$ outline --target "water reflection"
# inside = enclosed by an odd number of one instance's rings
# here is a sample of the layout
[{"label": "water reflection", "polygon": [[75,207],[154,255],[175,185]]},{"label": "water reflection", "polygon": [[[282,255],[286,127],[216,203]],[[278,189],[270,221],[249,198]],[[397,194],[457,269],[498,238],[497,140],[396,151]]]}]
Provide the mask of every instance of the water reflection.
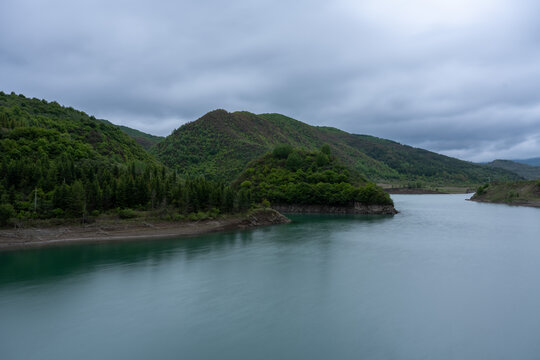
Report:
[{"label": "water reflection", "polygon": [[[363,226],[380,225],[392,220],[393,216],[347,215],[289,215],[292,221],[289,225],[272,226],[251,230],[223,233],[217,233],[185,238],[91,244],[70,244],[51,247],[0,252],[0,286],[12,282],[39,281],[47,282],[50,278],[67,276],[80,273],[90,272],[102,266],[144,263],[159,263],[170,261],[192,260],[200,256],[208,255],[214,252],[221,253],[227,250],[248,246],[253,243],[254,237],[282,244],[296,245],[300,242],[313,241],[313,237],[305,237],[306,231],[313,232],[318,239],[327,239],[339,229],[339,231],[348,231],[361,225]],[[265,234],[273,236],[258,236]]]},{"label": "water reflection", "polygon": [[104,358],[127,359],[369,359],[537,359],[539,352],[540,314],[537,310],[540,299],[540,286],[537,279],[540,272],[539,209],[488,206],[464,201],[464,196],[403,196],[395,197],[396,205],[402,212],[394,217],[294,216],[292,224],[182,239],[61,247],[0,254],[0,359],[87,359]]},{"label": "water reflection", "polygon": [[141,241],[133,241],[92,244],[72,244],[42,248],[0,252],[0,287],[5,283],[36,280],[47,282],[50,278],[68,276],[79,273],[90,272],[102,266],[144,263],[161,263],[175,259],[191,259],[203,254],[207,254],[213,251],[220,251],[241,245],[246,247],[252,240],[252,231],[234,233],[212,234],[196,237],[189,237],[178,239],[165,239]]}]

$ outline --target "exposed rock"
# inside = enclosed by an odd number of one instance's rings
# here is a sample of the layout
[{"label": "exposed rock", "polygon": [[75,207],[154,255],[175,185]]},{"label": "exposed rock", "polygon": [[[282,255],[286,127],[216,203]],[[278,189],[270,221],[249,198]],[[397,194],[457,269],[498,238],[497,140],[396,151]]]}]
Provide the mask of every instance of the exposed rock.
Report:
[{"label": "exposed rock", "polygon": [[354,206],[342,206],[320,205],[292,205],[286,204],[276,205],[272,205],[272,208],[282,213],[303,213],[310,214],[308,213],[335,214],[347,214],[392,215],[397,214],[398,212],[393,205],[367,205],[359,203],[355,203]]},{"label": "exposed rock", "polygon": [[246,227],[253,227],[269,225],[282,224],[287,224],[291,221],[279,212],[271,208],[266,209],[258,209],[253,211],[248,214],[247,218],[242,221],[241,224]]}]

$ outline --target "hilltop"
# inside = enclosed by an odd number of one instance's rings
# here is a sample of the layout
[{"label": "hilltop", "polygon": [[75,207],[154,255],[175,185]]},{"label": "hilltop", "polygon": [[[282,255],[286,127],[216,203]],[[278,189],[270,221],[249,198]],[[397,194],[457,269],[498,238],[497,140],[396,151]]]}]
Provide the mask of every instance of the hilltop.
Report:
[{"label": "hilltop", "polygon": [[258,115],[247,112],[238,112],[230,113],[224,110],[216,110],[206,114],[197,120],[183,125],[150,150],[165,164],[181,173],[197,174],[226,181],[232,181],[243,171],[248,163],[271,151],[276,145],[285,144],[311,151],[315,151],[325,144],[329,144],[333,154],[348,167],[356,171],[369,180],[378,182],[403,183],[411,181],[435,184],[480,184],[489,179],[506,180],[520,179],[517,175],[507,171],[464,161],[372,136],[351,134],[335,128],[313,126],[279,114],[262,114]]}]

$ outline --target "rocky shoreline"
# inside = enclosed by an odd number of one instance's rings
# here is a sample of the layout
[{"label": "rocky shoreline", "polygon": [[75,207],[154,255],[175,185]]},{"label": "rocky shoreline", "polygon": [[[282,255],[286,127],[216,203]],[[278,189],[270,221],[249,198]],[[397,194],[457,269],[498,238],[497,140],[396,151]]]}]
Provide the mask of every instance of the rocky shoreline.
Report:
[{"label": "rocky shoreline", "polygon": [[13,229],[0,229],[0,251],[18,249],[71,244],[107,242],[173,238],[200,235],[215,232],[241,230],[270,225],[286,224],[291,221],[281,213],[326,214],[394,215],[399,212],[391,205],[366,205],[357,203],[353,206],[306,205],[275,205],[271,208],[254,210],[242,216],[234,216],[211,220],[191,221],[149,221],[144,219],[122,220],[103,222],[97,221],[91,224],[41,227],[33,227]]},{"label": "rocky shoreline", "polygon": [[281,213],[302,214],[352,214],[375,215],[393,215],[398,213],[398,212],[393,205],[367,205],[359,203],[355,203],[354,206],[341,206],[319,205],[293,205],[289,204],[273,205],[271,207]]},{"label": "rocky shoreline", "polygon": [[446,192],[434,190],[419,188],[384,188],[384,192],[385,191],[390,194],[448,194],[448,192]]},{"label": "rocky shoreline", "polygon": [[89,243],[173,238],[200,235],[215,232],[248,229],[263,226],[290,223],[289,219],[273,209],[257,209],[243,216],[228,217],[220,219],[197,221],[183,221],[179,222],[167,221],[146,221],[142,220],[128,221],[121,221],[102,223],[98,221],[92,224],[80,225],[59,226],[39,228],[0,229],[0,250],[8,250],[79,243]]}]

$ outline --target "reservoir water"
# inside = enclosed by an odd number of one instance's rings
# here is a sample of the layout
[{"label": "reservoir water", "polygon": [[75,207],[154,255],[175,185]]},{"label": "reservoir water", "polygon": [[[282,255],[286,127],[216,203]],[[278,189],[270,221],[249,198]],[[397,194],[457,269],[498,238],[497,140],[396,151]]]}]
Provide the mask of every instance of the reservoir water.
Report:
[{"label": "reservoir water", "polygon": [[540,209],[484,204],[465,201],[467,195],[393,195],[399,215],[393,217],[359,216],[294,216],[292,224],[180,239],[85,245],[75,245],[18,251],[0,252],[0,359],[78,359],[496,359],[540,359]]}]

